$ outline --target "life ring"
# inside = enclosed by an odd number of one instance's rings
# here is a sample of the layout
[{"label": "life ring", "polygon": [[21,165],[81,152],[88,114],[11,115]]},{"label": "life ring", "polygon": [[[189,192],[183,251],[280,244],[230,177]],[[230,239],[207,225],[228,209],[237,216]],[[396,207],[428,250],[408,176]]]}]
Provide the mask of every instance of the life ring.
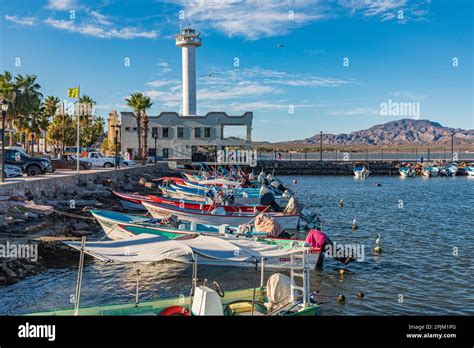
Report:
[{"label": "life ring", "polygon": [[181,306],[170,306],[161,311],[159,315],[162,316],[189,316],[189,309]]}]

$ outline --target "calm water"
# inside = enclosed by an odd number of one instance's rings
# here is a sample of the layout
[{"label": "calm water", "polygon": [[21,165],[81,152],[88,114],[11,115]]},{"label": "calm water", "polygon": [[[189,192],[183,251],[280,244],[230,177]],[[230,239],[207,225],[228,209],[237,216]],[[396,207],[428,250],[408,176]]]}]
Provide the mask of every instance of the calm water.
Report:
[{"label": "calm water", "polygon": [[[319,289],[323,315],[397,315],[402,314],[419,315],[474,314],[474,283],[472,254],[474,250],[474,180],[466,177],[446,178],[425,178],[403,179],[395,177],[375,177],[364,180],[347,177],[282,177],[283,181],[299,180],[295,188],[301,201],[321,215],[324,231],[337,243],[364,244],[365,258],[363,262],[354,262],[345,267],[350,272],[342,277],[337,272],[343,265],[331,259],[326,259],[324,270],[311,273],[312,290]],[[50,270],[7,287],[0,288],[0,314],[18,314],[55,308],[72,307],[70,300],[75,288],[77,268]],[[90,305],[134,301],[135,291],[135,274],[133,266],[111,265],[93,261],[85,267],[81,300],[81,305]],[[141,301],[190,293],[191,267],[166,263],[141,267]],[[198,268],[200,277],[219,281],[225,290],[253,286],[255,272],[249,269],[202,267]],[[372,253],[377,233],[381,233],[382,255],[377,256]],[[346,302],[343,306],[335,301],[338,294],[345,294]],[[357,231],[351,231],[351,223],[355,217],[359,226]],[[366,296],[361,300],[355,295],[362,291]],[[338,208],[339,199],[344,199],[344,208]],[[452,254],[457,247],[458,257]],[[383,186],[374,186],[377,181]]]}]

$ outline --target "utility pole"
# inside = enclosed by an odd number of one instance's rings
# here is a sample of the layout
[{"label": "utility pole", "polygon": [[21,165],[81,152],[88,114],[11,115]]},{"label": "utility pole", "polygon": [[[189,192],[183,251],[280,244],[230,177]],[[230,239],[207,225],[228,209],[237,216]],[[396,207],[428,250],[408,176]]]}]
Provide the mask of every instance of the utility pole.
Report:
[{"label": "utility pole", "polygon": [[323,159],[323,131],[320,131],[320,160],[322,163]]}]

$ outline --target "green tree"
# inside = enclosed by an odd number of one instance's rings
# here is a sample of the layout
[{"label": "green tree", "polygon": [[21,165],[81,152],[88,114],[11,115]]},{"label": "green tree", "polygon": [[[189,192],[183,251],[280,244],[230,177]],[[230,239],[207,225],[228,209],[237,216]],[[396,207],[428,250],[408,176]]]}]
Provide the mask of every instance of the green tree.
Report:
[{"label": "green tree", "polygon": [[148,124],[148,118],[146,112],[153,104],[148,96],[144,96],[141,92],[137,92],[132,94],[126,100],[127,105],[131,107],[134,111],[136,119],[137,124],[138,146],[138,156],[143,159],[147,158],[147,146]]}]

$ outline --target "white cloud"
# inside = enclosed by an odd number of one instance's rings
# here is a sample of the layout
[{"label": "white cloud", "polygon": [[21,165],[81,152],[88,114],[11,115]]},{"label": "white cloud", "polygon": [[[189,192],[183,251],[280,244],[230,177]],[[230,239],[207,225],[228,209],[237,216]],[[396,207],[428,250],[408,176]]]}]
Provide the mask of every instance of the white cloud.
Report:
[{"label": "white cloud", "polygon": [[236,0],[187,0],[182,4],[184,8],[184,12],[188,20],[194,23],[198,23],[203,22],[203,27],[210,25],[230,36],[238,35],[253,40],[263,37],[269,37],[282,35],[287,33],[293,29],[322,18],[326,17],[326,8],[321,1],[309,0],[301,0],[297,1],[289,0],[279,0],[281,1],[267,0],[263,1],[259,0],[238,1]]},{"label": "white cloud", "polygon": [[45,6],[49,9],[56,10],[61,10],[61,11],[74,9],[76,5],[76,1],[74,0],[49,0],[47,6]]},{"label": "white cloud", "polygon": [[158,35],[156,31],[143,31],[137,28],[131,27],[118,28],[101,26],[93,23],[77,23],[72,20],[67,21],[54,19],[50,17],[44,21],[48,25],[54,28],[93,37],[99,38],[112,39],[110,38],[127,39],[142,38],[153,39],[157,37]]},{"label": "white cloud", "polygon": [[93,20],[99,24],[106,25],[106,26],[114,24],[108,19],[108,17],[98,12],[99,11],[90,10],[88,12]]},{"label": "white cloud", "polygon": [[160,68],[160,72],[163,73],[168,73],[172,71],[171,67],[170,67],[169,63],[168,63],[164,61],[161,61],[157,63],[157,66]]},{"label": "white cloud", "polygon": [[6,14],[4,18],[9,21],[17,24],[31,26],[36,24],[36,18],[32,17],[26,17],[20,18],[16,16],[12,16],[7,15]]},{"label": "white cloud", "polygon": [[395,91],[388,94],[394,97],[409,99],[416,101],[419,101],[426,98],[426,96],[424,95],[413,93],[409,91]]},{"label": "white cloud", "polygon": [[[350,10],[350,14],[360,14],[364,17],[369,18],[378,18],[382,21],[386,21],[394,19],[401,20],[402,22],[406,22],[408,20],[424,20],[429,11],[420,8],[420,6],[429,5],[430,0],[414,2],[410,2],[406,0],[339,0],[339,5]],[[399,10],[403,18],[399,19]]]},{"label": "white cloud", "polygon": [[160,87],[168,85],[173,84],[175,85],[180,83],[180,81],[173,79],[169,80],[158,80],[147,82],[146,85],[152,87]]}]

